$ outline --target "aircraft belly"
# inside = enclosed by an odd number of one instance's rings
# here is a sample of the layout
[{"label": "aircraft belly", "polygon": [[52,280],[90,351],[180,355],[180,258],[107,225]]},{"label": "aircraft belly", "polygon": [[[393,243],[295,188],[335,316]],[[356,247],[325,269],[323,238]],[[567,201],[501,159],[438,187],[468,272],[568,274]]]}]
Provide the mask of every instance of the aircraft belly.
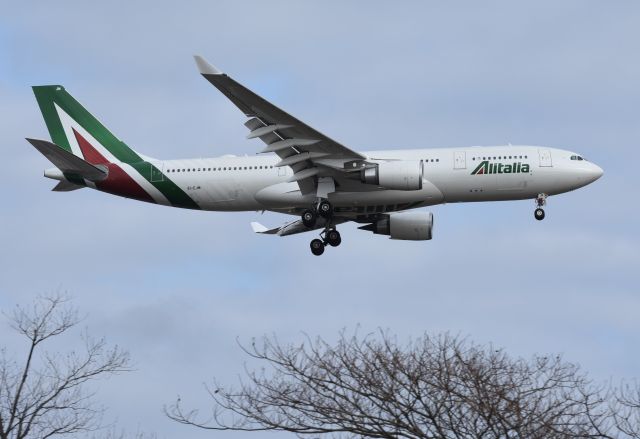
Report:
[{"label": "aircraft belly", "polygon": [[[434,184],[427,180],[423,180],[423,188],[419,190],[408,191],[379,189],[374,186],[368,191],[337,191],[329,194],[327,199],[336,207],[349,207],[411,203],[421,203],[425,205],[432,205],[441,203],[443,199],[442,193]],[[256,193],[255,199],[266,208],[275,208],[280,209],[284,208],[301,207],[313,204],[317,197],[314,193],[302,195],[296,183],[281,183],[264,188]]]},{"label": "aircraft belly", "polygon": [[224,179],[216,179],[208,182],[202,187],[206,189],[206,198],[201,200],[201,206],[207,210],[238,211],[257,210],[264,208],[261,204],[257,202],[253,195],[257,189],[256,184],[240,184],[236,179],[226,178]]},{"label": "aircraft belly", "polygon": [[423,179],[422,189],[418,190],[378,190],[354,192],[345,192],[341,191],[335,192],[329,195],[329,201],[336,206],[359,206],[382,205],[388,205],[410,203],[420,203],[425,206],[440,204],[444,198],[442,192],[434,184],[427,180]]},{"label": "aircraft belly", "polygon": [[456,202],[477,201],[481,198],[485,198],[496,193],[497,182],[496,175],[491,174],[487,175],[472,175],[466,170],[454,170],[451,174],[440,176],[436,183],[442,190],[446,202]]},{"label": "aircraft belly", "polygon": [[288,208],[298,206],[311,205],[316,198],[314,193],[304,195],[300,192],[300,188],[296,182],[285,182],[271,185],[264,188],[256,192],[254,196],[255,200],[267,209],[272,208]]}]

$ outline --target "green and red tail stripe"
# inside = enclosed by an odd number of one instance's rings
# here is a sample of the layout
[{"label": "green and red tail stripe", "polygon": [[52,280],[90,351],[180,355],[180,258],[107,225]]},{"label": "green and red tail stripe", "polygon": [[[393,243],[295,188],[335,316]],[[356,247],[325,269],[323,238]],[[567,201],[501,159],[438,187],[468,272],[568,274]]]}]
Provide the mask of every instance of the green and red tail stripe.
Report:
[{"label": "green and red tail stripe", "polygon": [[34,86],[33,90],[53,143],[92,164],[106,166],[109,170],[108,178],[95,184],[97,188],[110,193],[140,200],[186,208],[199,209],[197,203],[172,181],[152,162],[148,161],[116,137],[65,90],[61,85],[51,85],[49,86]]}]

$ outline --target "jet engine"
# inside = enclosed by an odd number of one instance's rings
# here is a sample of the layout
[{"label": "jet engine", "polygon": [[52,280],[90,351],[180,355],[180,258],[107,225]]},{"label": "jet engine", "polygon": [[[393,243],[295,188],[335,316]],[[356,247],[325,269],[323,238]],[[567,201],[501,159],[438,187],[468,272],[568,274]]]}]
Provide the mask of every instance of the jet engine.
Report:
[{"label": "jet engine", "polygon": [[418,190],[422,189],[422,183],[423,171],[420,161],[389,161],[378,163],[361,171],[361,182],[381,186],[387,189],[396,190]]},{"label": "jet engine", "polygon": [[405,212],[399,212],[384,214],[380,215],[380,219],[373,223],[359,228],[363,230],[371,231],[375,234],[380,234],[390,236],[390,239],[405,240],[428,240],[432,239],[433,222],[433,214],[430,212],[420,212],[409,211]]}]

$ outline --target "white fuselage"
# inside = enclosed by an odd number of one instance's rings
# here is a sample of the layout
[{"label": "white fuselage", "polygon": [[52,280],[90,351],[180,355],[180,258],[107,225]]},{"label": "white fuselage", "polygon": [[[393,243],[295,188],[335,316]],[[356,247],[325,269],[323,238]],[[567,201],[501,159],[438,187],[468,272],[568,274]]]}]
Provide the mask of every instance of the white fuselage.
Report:
[{"label": "white fuselage", "polygon": [[[373,163],[394,160],[421,161],[423,173],[422,190],[390,190],[362,183],[358,180],[342,182],[339,188],[327,197],[342,217],[352,217],[445,203],[532,199],[540,194],[553,195],[577,189],[594,181],[602,175],[602,169],[573,152],[544,147],[510,146],[375,151],[363,152],[369,162]],[[203,210],[222,211],[251,211],[266,210],[289,213],[297,213],[316,199],[314,192],[303,196],[296,182],[288,182],[292,175],[291,168],[274,166],[280,159],[274,155],[257,155],[244,157],[226,156],[217,158],[153,161],[156,166],[192,198]],[[473,173],[484,162],[489,162],[481,172]]]}]

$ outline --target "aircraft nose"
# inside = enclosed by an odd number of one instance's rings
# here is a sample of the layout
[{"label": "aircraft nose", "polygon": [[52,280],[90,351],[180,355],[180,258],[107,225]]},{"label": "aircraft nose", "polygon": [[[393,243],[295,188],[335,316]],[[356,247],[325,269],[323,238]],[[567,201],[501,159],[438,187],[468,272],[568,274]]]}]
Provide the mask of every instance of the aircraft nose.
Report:
[{"label": "aircraft nose", "polygon": [[591,166],[588,172],[589,172],[589,178],[591,182],[595,181],[600,178],[603,174],[604,172],[602,168],[601,168],[597,165],[591,162]]}]

